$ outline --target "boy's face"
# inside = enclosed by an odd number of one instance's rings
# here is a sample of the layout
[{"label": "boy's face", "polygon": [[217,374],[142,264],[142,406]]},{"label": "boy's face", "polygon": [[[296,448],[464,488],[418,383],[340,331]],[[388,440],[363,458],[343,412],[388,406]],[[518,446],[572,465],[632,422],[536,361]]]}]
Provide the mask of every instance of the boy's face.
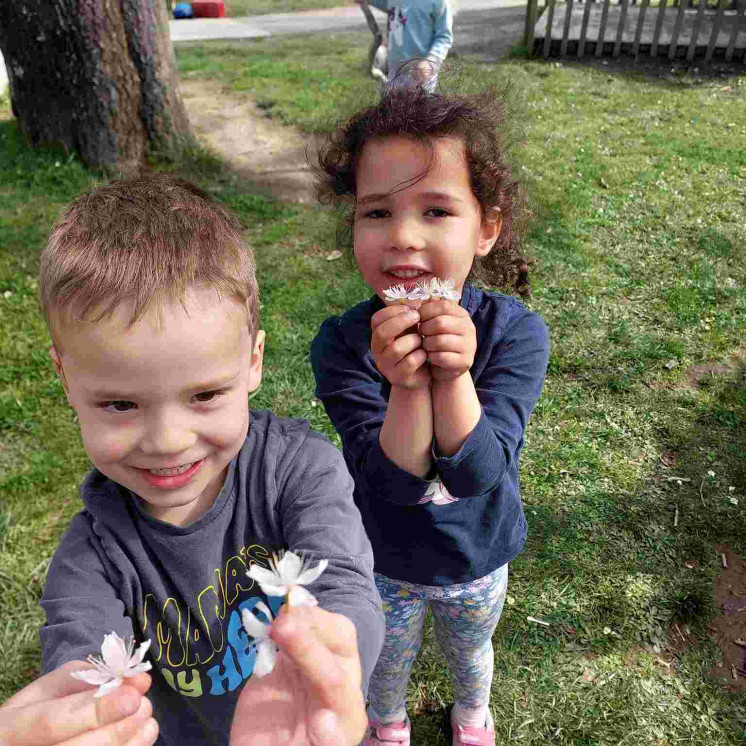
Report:
[{"label": "boy's face", "polygon": [[383,300],[383,289],[401,284],[411,288],[434,277],[454,279],[456,288],[461,289],[471,269],[475,256],[484,256],[489,252],[499,233],[501,221],[483,221],[480,205],[473,192],[463,142],[454,138],[432,140],[432,150],[408,138],[390,137],[366,143],[357,168],[357,201],[354,226],[354,248],[358,264],[365,280]]},{"label": "boy's face", "polygon": [[83,442],[93,464],[104,474],[141,497],[150,515],[176,525],[188,525],[206,512],[213,503],[223,483],[228,464],[244,443],[249,423],[248,396],[261,382],[264,334],[260,331],[253,346],[243,309],[237,301],[219,297],[212,289],[191,289],[184,304],[169,301],[163,308],[160,328],[153,311],[127,330],[129,308],[119,308],[111,318],[98,323],[68,323],[60,332],[60,353],[53,347],[51,353],[71,405],[78,415]]}]

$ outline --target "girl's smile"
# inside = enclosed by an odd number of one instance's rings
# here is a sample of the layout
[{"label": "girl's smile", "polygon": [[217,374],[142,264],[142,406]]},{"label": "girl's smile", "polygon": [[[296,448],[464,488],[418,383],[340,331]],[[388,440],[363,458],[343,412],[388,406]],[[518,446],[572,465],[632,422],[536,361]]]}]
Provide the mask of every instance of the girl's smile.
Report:
[{"label": "girl's smile", "polygon": [[499,232],[499,223],[483,221],[481,208],[472,190],[463,141],[456,138],[430,140],[431,148],[407,137],[388,137],[366,143],[357,167],[357,199],[354,228],[355,254],[364,279],[382,299],[384,289],[401,283],[409,290],[416,284],[429,281],[433,276],[454,278],[456,288],[460,291],[470,271],[475,256],[484,256],[489,252]]}]

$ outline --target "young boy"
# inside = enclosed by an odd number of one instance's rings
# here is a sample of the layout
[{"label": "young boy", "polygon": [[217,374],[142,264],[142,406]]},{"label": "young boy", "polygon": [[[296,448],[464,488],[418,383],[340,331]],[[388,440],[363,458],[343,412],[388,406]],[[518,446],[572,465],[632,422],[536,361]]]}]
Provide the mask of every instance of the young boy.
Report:
[{"label": "young boy", "polygon": [[80,490],[85,509],[74,518],[51,563],[42,602],[47,620],[40,634],[45,672],[98,652],[105,633],[152,641],[147,655],[153,666],[150,697],[162,744],[227,744],[235,710],[234,742],[251,743],[246,730],[270,731],[269,743],[285,743],[286,734],[303,732],[303,713],[312,713],[329,688],[308,662],[280,653],[275,670],[235,706],[256,662],[256,647],[241,626],[241,613],[264,601],[276,616],[283,599],[265,596],[245,572],[254,563],[266,566],[274,551],[290,549],[313,563],[328,558],[328,569],[308,588],[318,600],[320,609],[294,609],[279,619],[306,628],[301,658],[310,654],[348,696],[325,702],[354,744],[365,721],[357,659],[350,664],[350,621],[355,624],[364,690],[382,643],[383,619],[373,580],[371,548],[352,500],[353,485],[338,451],[304,422],[280,418],[266,411],[249,412],[248,397],[261,381],[265,333],[258,328],[258,293],[253,260],[235,217],[195,186],[164,174],[111,182],[77,198],[55,227],[40,261],[40,301],[52,338],[51,357],[79,422],[84,446],[94,466]]}]

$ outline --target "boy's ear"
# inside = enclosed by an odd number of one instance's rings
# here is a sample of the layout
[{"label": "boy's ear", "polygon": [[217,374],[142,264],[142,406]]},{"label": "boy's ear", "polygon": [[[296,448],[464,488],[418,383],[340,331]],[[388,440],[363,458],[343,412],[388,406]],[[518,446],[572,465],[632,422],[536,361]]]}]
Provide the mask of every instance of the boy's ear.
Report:
[{"label": "boy's ear", "polygon": [[475,254],[476,256],[481,257],[486,256],[490,251],[499,237],[502,225],[502,215],[498,207],[490,210],[486,210],[481,223],[480,236]]},{"label": "boy's ear", "polygon": [[250,376],[249,391],[256,391],[259,387],[262,378],[263,360],[265,340],[266,336],[264,330],[258,330],[254,342],[253,350],[251,355],[250,370]]},{"label": "boy's ear", "polygon": [[59,353],[54,345],[50,345],[49,351],[50,357],[52,360],[65,392],[67,393],[68,389]]}]

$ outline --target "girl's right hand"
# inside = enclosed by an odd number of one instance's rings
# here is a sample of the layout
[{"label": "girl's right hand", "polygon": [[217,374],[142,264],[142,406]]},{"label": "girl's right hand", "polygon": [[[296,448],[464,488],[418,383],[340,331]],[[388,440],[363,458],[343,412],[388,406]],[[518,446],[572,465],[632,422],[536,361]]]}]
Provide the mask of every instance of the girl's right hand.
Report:
[{"label": "girl's right hand", "polygon": [[371,321],[372,336],[371,343],[371,351],[378,370],[394,386],[409,389],[416,389],[428,387],[431,380],[430,369],[426,364],[428,355],[422,347],[422,339],[417,330],[416,326],[420,319],[419,312],[402,303],[383,308],[372,316]]}]

